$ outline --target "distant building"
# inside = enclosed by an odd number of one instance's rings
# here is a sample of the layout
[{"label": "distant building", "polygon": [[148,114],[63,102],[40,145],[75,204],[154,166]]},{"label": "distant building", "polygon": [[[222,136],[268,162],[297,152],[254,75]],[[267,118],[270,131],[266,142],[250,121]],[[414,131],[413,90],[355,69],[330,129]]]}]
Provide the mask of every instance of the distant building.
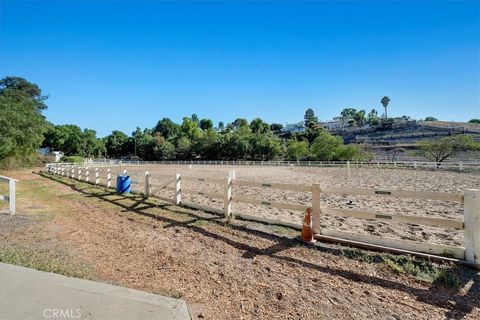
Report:
[{"label": "distant building", "polygon": [[288,123],[279,131],[282,133],[298,133],[305,132],[306,129],[303,121],[300,121],[302,122],[292,124],[288,124]]},{"label": "distant building", "polygon": [[323,128],[329,131],[333,131],[341,129],[345,127],[348,127],[348,121],[351,119],[345,119],[342,117],[334,117],[333,120],[329,120],[322,122],[319,123]]},{"label": "distant building", "polygon": [[55,156],[55,162],[59,162],[64,155],[63,152],[59,151],[52,151],[50,147],[46,147],[44,148],[40,148],[36,151],[40,154],[44,156],[51,156],[49,155]]}]

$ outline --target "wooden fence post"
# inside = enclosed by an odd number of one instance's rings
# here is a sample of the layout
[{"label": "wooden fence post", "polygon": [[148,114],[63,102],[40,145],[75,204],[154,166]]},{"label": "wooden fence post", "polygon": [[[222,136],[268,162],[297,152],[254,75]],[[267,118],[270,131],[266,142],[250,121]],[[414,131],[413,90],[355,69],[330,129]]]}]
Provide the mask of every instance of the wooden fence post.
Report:
[{"label": "wooden fence post", "polygon": [[175,197],[174,202],[175,200],[175,205],[180,205],[181,203],[181,176],[180,174],[176,174],[175,177]]},{"label": "wooden fence post", "polygon": [[463,164],[461,160],[459,163],[459,171],[462,172],[463,170]]},{"label": "wooden fence post", "polygon": [[78,167],[78,175],[77,180],[81,181],[82,174],[82,170],[81,167]]},{"label": "wooden fence post", "polygon": [[465,232],[464,236],[465,248],[465,259],[470,262],[480,264],[480,190],[470,189],[464,190],[464,218]]},{"label": "wooden fence post", "polygon": [[75,168],[76,167],[72,166],[71,173],[71,178],[74,179],[75,179]]},{"label": "wooden fence post", "polygon": [[145,173],[144,190],[145,197],[149,197],[151,193],[151,172],[150,174],[147,170]]},{"label": "wooden fence post", "polygon": [[417,170],[417,162],[415,161],[413,166],[415,170],[416,168]]},{"label": "wooden fence post", "polygon": [[10,215],[14,215],[16,210],[16,180],[14,179],[10,179],[9,182],[9,211]]},{"label": "wooden fence post", "polygon": [[85,170],[85,182],[89,183],[87,182],[89,182],[89,178],[90,170],[88,166]]},{"label": "wooden fence post", "polygon": [[350,162],[351,161],[347,161],[347,165],[348,179],[352,178],[351,177]]},{"label": "wooden fence post", "polygon": [[315,234],[320,234],[320,218],[321,214],[320,201],[320,194],[321,190],[320,188],[320,184],[312,184],[312,232]]},{"label": "wooden fence post", "polygon": [[98,185],[99,183],[99,168],[95,168],[95,185]]},{"label": "wooden fence post", "polygon": [[225,179],[224,194],[224,214],[227,221],[231,221],[230,220],[232,216],[232,178],[229,173],[229,176]]},{"label": "wooden fence post", "polygon": [[111,186],[111,169],[107,169],[107,188],[110,188]]}]

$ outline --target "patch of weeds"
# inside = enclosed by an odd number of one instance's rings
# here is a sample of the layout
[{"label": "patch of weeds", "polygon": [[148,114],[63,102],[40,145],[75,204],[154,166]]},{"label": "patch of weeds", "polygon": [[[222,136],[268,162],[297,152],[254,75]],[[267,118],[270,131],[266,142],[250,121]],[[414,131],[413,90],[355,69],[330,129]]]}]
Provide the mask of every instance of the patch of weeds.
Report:
[{"label": "patch of weeds", "polygon": [[452,266],[449,268],[444,268],[439,271],[434,279],[433,283],[436,284],[440,284],[455,289],[459,289],[461,284],[461,281],[457,273],[458,269],[456,266]]},{"label": "patch of weeds", "polygon": [[271,225],[271,229],[275,232],[282,235],[293,236],[297,236],[299,233],[299,231],[285,226],[277,225]]},{"label": "patch of weeds", "polygon": [[160,295],[168,296],[177,299],[181,299],[183,296],[183,294],[177,291],[172,290],[170,291],[165,291],[157,289],[153,289],[152,292],[152,293]]},{"label": "patch of weeds", "polygon": [[359,249],[348,249],[346,250],[342,249],[341,251],[342,255],[351,259],[363,262],[372,263],[370,262],[375,262],[375,256],[364,251]]},{"label": "patch of weeds", "polygon": [[191,224],[197,227],[202,227],[210,225],[212,223],[209,220],[205,219],[195,219],[197,220],[193,223]]},{"label": "patch of weeds", "polygon": [[78,278],[88,278],[91,272],[86,266],[81,266],[67,258],[61,259],[57,257],[42,256],[28,249],[20,247],[0,247],[0,262],[36,269],[42,271],[55,273]]}]

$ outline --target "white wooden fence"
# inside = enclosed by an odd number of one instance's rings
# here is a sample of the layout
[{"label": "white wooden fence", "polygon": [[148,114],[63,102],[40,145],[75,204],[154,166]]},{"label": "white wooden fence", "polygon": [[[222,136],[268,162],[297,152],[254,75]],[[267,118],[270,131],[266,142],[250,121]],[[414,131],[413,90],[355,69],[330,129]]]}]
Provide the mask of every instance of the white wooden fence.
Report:
[{"label": "white wooden fence", "polygon": [[345,167],[349,166],[353,168],[415,169],[440,170],[450,170],[463,171],[467,169],[471,169],[480,170],[480,161],[476,160],[466,161],[445,161],[440,163],[429,161],[420,161],[416,160],[402,161],[375,160],[370,162],[366,161],[260,161],[242,160],[238,161],[222,160],[186,160],[164,161],[130,161],[105,159],[103,160],[88,160],[81,164],[82,166],[99,167],[126,166],[178,165],[222,165],[245,166],[288,166],[311,167]]},{"label": "white wooden fence", "polygon": [[16,182],[18,182],[18,180],[4,176],[0,176],[0,184],[4,183],[8,184],[8,195],[4,195],[0,194],[0,201],[7,201],[9,204],[9,214],[14,215],[16,210]]},{"label": "white wooden fence", "polygon": [[[267,206],[277,208],[305,212],[307,208],[311,208],[312,214],[312,228],[315,235],[342,239],[379,246],[442,256],[450,256],[480,265],[480,190],[465,190],[463,194],[438,192],[377,189],[370,189],[322,187],[318,184],[306,185],[248,181],[235,179],[235,173],[232,169],[227,177],[221,179],[183,176],[179,174],[171,175],[154,175],[165,182],[156,187],[156,191],[152,186],[152,176],[151,172],[145,172],[142,193],[148,197],[152,196],[171,203],[221,214],[228,220],[238,217],[244,219],[287,226],[300,229],[302,225],[250,215],[243,213],[232,213],[233,203],[243,203]],[[320,221],[323,216],[335,216],[350,217],[394,223],[406,223],[464,230],[464,247],[437,244],[349,233],[320,227]],[[386,214],[361,210],[343,209],[323,207],[320,200],[322,194],[328,194],[423,199],[459,202],[464,204],[464,219],[455,219],[410,215]],[[311,193],[311,205],[269,201],[237,195],[232,191],[237,187],[267,188],[291,191]],[[77,167],[59,164],[46,166],[49,172],[111,188],[111,169],[109,168],[103,181],[99,177],[98,168],[94,168],[95,178],[92,182],[89,178],[91,168]],[[208,198],[223,199],[223,206],[222,210],[182,200],[182,194],[189,194],[200,195]],[[182,181],[195,181],[206,182],[222,186],[223,193],[211,193],[181,187]],[[157,195],[162,190],[173,191],[173,198],[164,197]]]}]

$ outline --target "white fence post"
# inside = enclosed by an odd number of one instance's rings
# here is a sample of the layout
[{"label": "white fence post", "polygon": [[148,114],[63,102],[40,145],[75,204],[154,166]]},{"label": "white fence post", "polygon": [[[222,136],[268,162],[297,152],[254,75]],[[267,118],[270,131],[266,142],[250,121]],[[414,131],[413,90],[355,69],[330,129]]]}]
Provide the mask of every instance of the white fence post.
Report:
[{"label": "white fence post", "polygon": [[463,164],[461,160],[459,163],[459,171],[462,172],[463,170]]},{"label": "white fence post", "polygon": [[71,173],[71,178],[74,179],[75,179],[75,168],[76,167],[72,166]]},{"label": "white fence post", "polygon": [[9,182],[9,211],[10,215],[14,215],[16,210],[16,180],[14,179],[10,179]]},{"label": "white fence post", "polygon": [[90,170],[88,166],[85,171],[85,182],[89,183],[87,182],[89,182],[89,178]]},{"label": "white fence post", "polygon": [[350,162],[351,161],[347,161],[347,165],[348,179],[352,178],[351,177]]},{"label": "white fence post", "polygon": [[80,181],[81,181],[82,175],[82,168],[80,167],[78,167],[78,175],[77,180]]},{"label": "white fence post", "polygon": [[225,183],[226,181],[224,192],[224,214],[228,222],[231,219],[232,215],[232,177],[229,175],[226,179]]},{"label": "white fence post", "polygon": [[320,201],[320,194],[321,190],[320,188],[320,184],[312,184],[312,232],[315,234],[320,234],[320,218],[321,214]]},{"label": "white fence post", "polygon": [[110,188],[111,186],[111,169],[107,169],[107,188]]},{"label": "white fence post", "polygon": [[415,160],[414,164],[413,168],[414,166],[414,169],[417,169],[417,163]]},{"label": "white fence post", "polygon": [[174,202],[175,200],[175,205],[180,205],[181,203],[181,175],[177,173],[175,176],[175,197]]},{"label": "white fence post", "polygon": [[99,168],[95,168],[95,185],[98,185],[99,183]]},{"label": "white fence post", "polygon": [[465,259],[470,262],[480,264],[480,190],[470,189],[464,190],[464,218],[465,232],[464,236],[465,248]]},{"label": "white fence post", "polygon": [[151,182],[152,184],[151,176],[151,172],[150,174],[147,170],[145,173],[144,191],[145,197],[149,197],[151,193]]}]

